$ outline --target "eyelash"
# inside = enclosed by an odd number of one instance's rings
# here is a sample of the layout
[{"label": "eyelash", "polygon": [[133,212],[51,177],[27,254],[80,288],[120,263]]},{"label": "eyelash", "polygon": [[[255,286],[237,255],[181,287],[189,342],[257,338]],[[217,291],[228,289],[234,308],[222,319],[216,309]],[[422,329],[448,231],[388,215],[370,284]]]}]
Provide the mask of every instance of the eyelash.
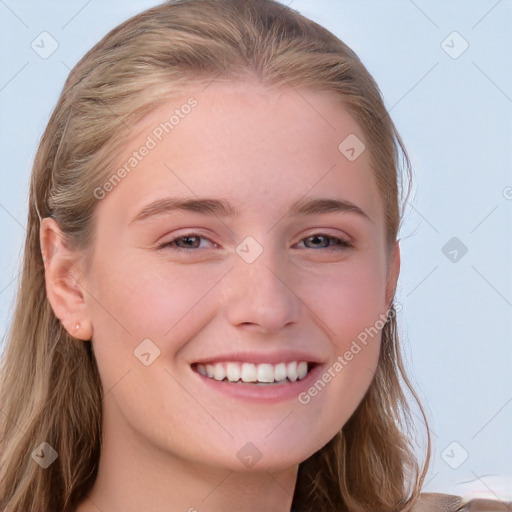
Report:
[{"label": "eyelash", "polygon": [[[331,251],[336,251],[355,247],[352,243],[333,236],[328,234],[319,232],[302,239],[301,242],[308,239],[318,237],[323,237],[336,242],[336,245],[327,247],[323,247],[311,250],[325,249]],[[196,233],[186,233],[188,234],[181,235],[167,242],[158,245],[159,250],[169,248],[182,253],[201,249],[198,248],[183,248],[171,245],[178,241],[187,238],[198,238],[212,241],[207,238]]]}]

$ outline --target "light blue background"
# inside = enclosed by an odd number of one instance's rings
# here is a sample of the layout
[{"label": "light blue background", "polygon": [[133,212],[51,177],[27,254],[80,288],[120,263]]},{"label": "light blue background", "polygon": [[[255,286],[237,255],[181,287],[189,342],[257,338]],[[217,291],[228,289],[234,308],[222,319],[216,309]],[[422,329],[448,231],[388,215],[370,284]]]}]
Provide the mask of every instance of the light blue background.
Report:
[{"label": "light blue background", "polygon": [[[289,5],[331,30],[356,51],[381,88],[388,108],[407,146],[414,165],[414,187],[401,233],[402,267],[397,298],[404,308],[399,316],[401,339],[409,372],[428,410],[434,444],[434,455],[425,490],[469,494],[480,489],[493,498],[512,499],[512,270],[512,149],[512,96],[511,45],[512,1],[402,1],[288,0]],[[119,22],[159,2],[139,0],[39,1],[0,0],[0,153],[1,157],[0,214],[0,338],[5,336],[14,299],[26,219],[28,179],[37,144],[71,68],[86,51]],[[49,32],[60,46],[48,59],[41,59],[30,46],[43,30]],[[469,250],[456,264],[448,259],[441,248],[455,235]],[[456,59],[445,52],[459,53],[465,42],[450,34],[456,30],[470,47]],[[456,470],[449,466],[459,464],[466,451],[469,456]]]}]

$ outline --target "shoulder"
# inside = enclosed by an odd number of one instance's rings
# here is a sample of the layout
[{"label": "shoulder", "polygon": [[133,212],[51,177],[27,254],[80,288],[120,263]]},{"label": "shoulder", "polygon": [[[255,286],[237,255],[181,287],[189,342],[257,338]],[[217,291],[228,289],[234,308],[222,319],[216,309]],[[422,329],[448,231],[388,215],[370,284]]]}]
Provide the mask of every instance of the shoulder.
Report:
[{"label": "shoulder", "polygon": [[421,493],[412,511],[413,512],[449,512],[462,510],[463,500],[461,497],[454,495],[438,493]]},{"label": "shoulder", "polygon": [[411,512],[500,512],[512,512],[512,502],[506,502],[495,500],[475,498],[477,499],[466,500],[459,496],[449,494],[435,493],[422,493]]}]

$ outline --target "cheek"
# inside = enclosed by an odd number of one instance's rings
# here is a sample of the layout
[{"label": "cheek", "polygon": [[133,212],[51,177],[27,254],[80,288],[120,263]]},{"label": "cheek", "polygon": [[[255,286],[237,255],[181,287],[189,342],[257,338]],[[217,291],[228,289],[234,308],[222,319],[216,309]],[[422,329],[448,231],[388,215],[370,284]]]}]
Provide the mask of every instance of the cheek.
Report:
[{"label": "cheek", "polygon": [[163,351],[165,346],[175,338],[171,331],[180,332],[189,327],[198,328],[198,322],[208,322],[207,312],[204,307],[208,293],[222,277],[225,270],[212,266],[208,268],[195,265],[177,265],[159,261],[153,264],[145,257],[135,255],[128,257],[110,259],[110,263],[98,264],[92,289],[94,298],[90,303],[91,316],[97,342],[106,342],[111,346],[128,348],[128,355],[132,354],[137,345],[143,340],[149,338]]},{"label": "cheek", "polygon": [[307,391],[299,396],[299,402],[309,417],[322,418],[322,423],[309,433],[327,442],[345,425],[363,399],[373,379],[379,358],[382,328],[385,320],[381,320],[383,288],[382,276],[377,266],[367,265],[362,263],[349,265],[327,278],[322,286],[311,286],[310,301],[308,305],[318,314],[317,323],[324,326],[322,331],[330,338],[332,355],[326,364],[323,372]]},{"label": "cheek", "polygon": [[380,266],[371,261],[362,259],[346,265],[341,264],[336,271],[310,280],[304,294],[309,297],[308,304],[322,322],[337,351],[345,351],[353,339],[357,339],[360,334],[382,324],[382,314],[385,309],[385,277]]},{"label": "cheek", "polygon": [[309,284],[308,294],[310,298],[307,303],[316,314],[317,321],[324,326],[323,330],[330,339],[332,351],[332,356],[318,380],[300,397],[299,401],[311,417],[322,417],[323,425],[318,434],[330,439],[348,420],[362,400],[372,381],[379,358],[382,330],[386,318],[382,315],[385,295],[385,281],[381,266],[375,261],[361,259],[339,269],[315,287],[312,280]]},{"label": "cheek", "polygon": [[308,304],[316,314],[330,340],[332,351],[332,356],[322,377],[328,382],[325,397],[331,404],[341,405],[328,413],[330,425],[339,426],[345,422],[363,397],[369,387],[378,363],[380,349],[382,329],[385,323],[385,267],[377,256],[368,252],[367,256],[362,256],[340,265],[336,271],[310,281],[307,296],[311,297]]}]

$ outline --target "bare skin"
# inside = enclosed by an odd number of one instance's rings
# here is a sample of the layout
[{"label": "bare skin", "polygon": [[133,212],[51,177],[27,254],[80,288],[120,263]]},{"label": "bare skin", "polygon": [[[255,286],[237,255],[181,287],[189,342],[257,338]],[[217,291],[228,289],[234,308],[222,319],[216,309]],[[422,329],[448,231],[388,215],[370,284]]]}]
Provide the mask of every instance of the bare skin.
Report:
[{"label": "bare skin", "polygon": [[[370,385],[379,358],[380,334],[375,336],[337,372],[332,369],[339,356],[347,352],[358,335],[386,314],[395,289],[400,267],[398,242],[392,252],[386,247],[383,205],[370,168],[368,149],[352,162],[337,147],[351,133],[366,142],[358,125],[334,97],[314,91],[270,90],[254,83],[213,84],[196,96],[197,106],[152,148],[129,174],[97,203],[94,246],[87,268],[82,254],[67,249],[52,218],[43,220],[40,240],[45,257],[48,297],[58,318],[73,336],[92,342],[104,390],[104,442],[98,477],[89,497],[77,508],[78,512],[151,512],[290,511],[298,465],[331,440],[351,416]],[[233,353],[279,360],[295,351],[315,359],[324,374],[331,367],[331,381],[305,404],[298,401],[298,394],[271,402],[265,398],[257,401],[221,392],[193,368],[194,363]],[[227,200],[240,214],[233,216],[185,211],[163,211],[139,220],[133,220],[150,202],[168,198],[211,198]],[[141,121],[118,162],[120,167],[186,99],[168,101]],[[288,211],[294,201],[324,198],[350,201],[366,214],[349,211],[293,215]],[[161,351],[151,363],[145,366],[133,352],[148,338],[147,351]],[[252,262],[246,257],[262,251]]]}]

